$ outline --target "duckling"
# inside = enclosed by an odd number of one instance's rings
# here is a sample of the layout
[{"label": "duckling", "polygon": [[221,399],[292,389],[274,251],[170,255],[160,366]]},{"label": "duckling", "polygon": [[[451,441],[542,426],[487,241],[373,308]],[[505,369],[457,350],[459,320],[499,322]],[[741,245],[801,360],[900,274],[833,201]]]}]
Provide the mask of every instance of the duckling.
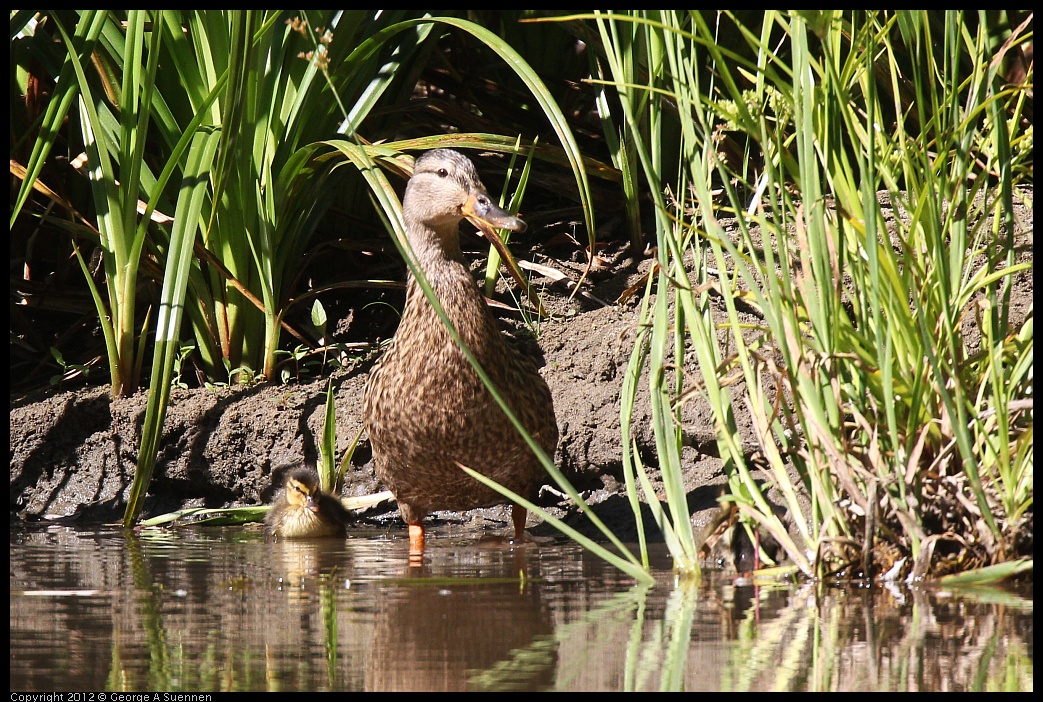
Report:
[{"label": "duckling", "polygon": [[[425,534],[422,519],[435,510],[461,511],[507,503],[507,499],[473,479],[458,467],[464,465],[529,499],[546,477],[542,465],[505,415],[443,324],[415,278],[410,274],[404,311],[391,345],[368,378],[363,407],[364,422],[372,449],[376,474],[397,499],[403,520],[409,525],[410,556],[423,555]],[[526,223],[493,204],[470,159],[453,149],[435,149],[418,157],[402,201],[407,240],[417,263],[450,321],[520,422],[550,457],[556,450],[558,431],[551,393],[533,358],[519,352],[502,334],[474,280],[461,251],[458,226],[465,217],[477,226],[524,231]],[[523,539],[527,510],[516,504],[511,507],[516,539]]]},{"label": "duckling", "polygon": [[277,497],[265,520],[266,531],[274,536],[289,539],[345,535],[345,525],[349,519],[349,514],[337,497],[321,492],[319,475],[311,468],[299,467],[288,473],[283,489]]}]

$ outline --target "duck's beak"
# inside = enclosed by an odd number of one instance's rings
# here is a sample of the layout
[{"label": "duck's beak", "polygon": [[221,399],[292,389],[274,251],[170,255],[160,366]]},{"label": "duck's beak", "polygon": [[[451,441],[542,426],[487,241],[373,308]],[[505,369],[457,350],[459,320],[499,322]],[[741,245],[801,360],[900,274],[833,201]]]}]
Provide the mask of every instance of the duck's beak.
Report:
[{"label": "duck's beak", "polygon": [[307,509],[313,512],[318,513],[320,510],[319,504],[315,499],[313,495],[309,494],[306,499],[306,505]]},{"label": "duck's beak", "polygon": [[514,257],[495,230],[497,228],[523,232],[527,227],[525,222],[496,206],[483,191],[470,194],[460,211],[498,251],[502,260],[508,268],[512,276],[522,289],[526,290],[529,297],[541,316],[545,316],[545,312],[539,300],[533,293]]},{"label": "duck's beak", "polygon": [[500,208],[483,192],[470,194],[461,209],[463,215],[484,233],[487,228],[507,229],[512,231],[523,232],[527,226],[524,221]]}]

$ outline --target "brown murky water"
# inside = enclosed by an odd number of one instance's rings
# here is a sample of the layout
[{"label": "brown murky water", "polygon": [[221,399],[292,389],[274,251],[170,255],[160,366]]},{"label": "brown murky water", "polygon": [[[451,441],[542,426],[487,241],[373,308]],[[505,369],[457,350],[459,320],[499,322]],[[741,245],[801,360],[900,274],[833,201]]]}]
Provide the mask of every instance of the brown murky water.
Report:
[{"label": "brown murky water", "polygon": [[700,584],[676,581],[663,558],[655,588],[636,587],[613,568],[569,542],[545,539],[516,548],[435,531],[424,567],[409,567],[406,541],[377,532],[351,535],[347,540],[265,543],[257,531],[241,528],[154,530],[131,536],[120,530],[55,527],[11,533],[11,691],[25,692],[372,690],[728,690],[838,690],[881,691],[1033,690],[1032,598],[1000,590],[959,592],[900,587],[843,588],[773,583],[739,585],[719,572],[707,571]]}]

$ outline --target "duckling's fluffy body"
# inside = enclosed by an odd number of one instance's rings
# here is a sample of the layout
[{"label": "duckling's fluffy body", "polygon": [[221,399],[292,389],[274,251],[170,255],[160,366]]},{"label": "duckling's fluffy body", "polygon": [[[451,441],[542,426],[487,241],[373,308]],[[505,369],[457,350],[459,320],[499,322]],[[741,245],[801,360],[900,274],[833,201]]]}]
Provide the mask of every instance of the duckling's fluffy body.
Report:
[{"label": "duckling's fluffy body", "polygon": [[[376,474],[395,495],[403,518],[423,541],[422,519],[432,511],[473,509],[507,502],[500,494],[472,479],[456,463],[472,468],[526,498],[532,497],[546,475],[541,464],[490,394],[431,305],[417,281],[409,275],[405,308],[394,340],[369,379],[364,400],[364,422],[371,443]],[[520,353],[503,337],[460,251],[458,224],[466,216],[494,227],[523,230],[526,224],[493,205],[470,160],[454,150],[440,149],[420,155],[404,195],[403,212],[408,240],[416,261],[451,323],[514,413],[547,454],[553,456],[559,438],[551,394],[533,358]],[[515,505],[515,525],[519,535],[524,526],[525,511]]]},{"label": "duckling's fluffy body", "polygon": [[290,539],[337,536],[344,536],[349,514],[338,498],[321,492],[319,476],[315,471],[308,468],[296,468],[288,474],[282,491],[277,495],[272,508],[264,520],[268,533],[277,537]]}]

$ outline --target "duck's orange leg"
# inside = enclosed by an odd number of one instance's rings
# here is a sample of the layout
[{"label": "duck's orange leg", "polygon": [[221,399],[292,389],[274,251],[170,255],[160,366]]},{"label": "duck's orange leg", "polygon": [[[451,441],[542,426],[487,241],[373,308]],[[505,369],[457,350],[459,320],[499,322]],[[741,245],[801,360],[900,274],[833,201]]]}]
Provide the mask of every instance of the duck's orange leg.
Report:
[{"label": "duck's orange leg", "polygon": [[418,557],[423,555],[425,547],[425,532],[422,523],[411,523],[408,525],[409,543],[409,555],[412,557],[416,556]]}]

